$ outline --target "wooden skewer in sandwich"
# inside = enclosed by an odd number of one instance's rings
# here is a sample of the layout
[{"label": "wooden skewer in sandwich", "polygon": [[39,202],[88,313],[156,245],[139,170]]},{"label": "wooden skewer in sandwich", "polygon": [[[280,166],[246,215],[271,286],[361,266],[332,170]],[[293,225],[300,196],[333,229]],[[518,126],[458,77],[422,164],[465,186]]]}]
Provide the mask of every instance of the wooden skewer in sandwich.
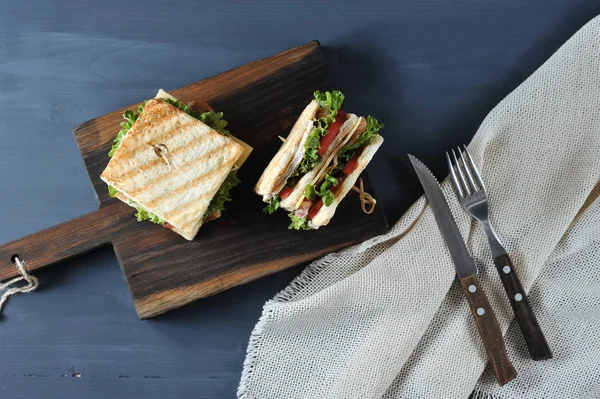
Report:
[{"label": "wooden skewer in sandwich", "polygon": [[[353,188],[359,177],[383,142],[383,138],[378,133],[383,126],[373,116],[362,117],[343,111],[341,107],[344,97],[339,91],[321,93],[317,91],[314,98],[303,111],[280,148],[263,173],[254,190],[269,204],[265,210],[270,214],[280,207],[289,211],[291,221],[290,228],[301,229],[316,229],[329,223],[341,201]],[[361,207],[365,213],[371,213],[376,202],[361,186],[360,190]]]},{"label": "wooden skewer in sandwich", "polygon": [[136,111],[127,111],[121,130],[109,155],[111,159],[101,177],[109,186],[109,193],[138,210],[137,217],[139,221],[149,220],[172,230],[191,241],[204,223],[220,217],[224,202],[231,200],[230,189],[240,182],[236,176],[236,171],[246,159],[252,149],[224,129],[226,122],[222,120],[222,114],[213,112],[207,104],[201,104],[201,111],[192,111],[190,106],[182,103],[161,89],[156,97],[146,102]]}]

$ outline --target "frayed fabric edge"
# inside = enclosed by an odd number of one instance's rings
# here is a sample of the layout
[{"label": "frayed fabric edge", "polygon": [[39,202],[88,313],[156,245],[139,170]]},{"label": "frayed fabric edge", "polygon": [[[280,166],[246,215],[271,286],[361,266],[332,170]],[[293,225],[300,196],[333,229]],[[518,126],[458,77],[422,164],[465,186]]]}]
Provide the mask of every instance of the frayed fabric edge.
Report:
[{"label": "frayed fabric edge", "polygon": [[493,394],[488,393],[479,391],[474,391],[470,397],[472,399],[503,399],[503,397],[501,396],[497,396]]},{"label": "frayed fabric edge", "polygon": [[305,268],[300,275],[295,278],[286,288],[281,291],[272,299],[265,303],[262,313],[255,327],[251,333],[242,372],[240,383],[238,387],[237,395],[239,399],[250,399],[249,384],[255,367],[259,349],[261,345],[264,331],[269,322],[273,319],[273,305],[280,303],[292,301],[296,293],[302,289],[308,284],[324,269],[338,259],[339,254],[333,253],[322,258],[314,262]]},{"label": "frayed fabric edge", "polygon": [[414,208],[422,204],[419,212],[404,223],[405,227],[396,231],[393,227],[388,233],[378,236],[349,248],[338,253],[333,253],[315,261],[309,265],[283,290],[276,294],[274,298],[266,302],[261,315],[250,336],[245,358],[241,377],[236,396],[240,399],[252,399],[249,389],[251,378],[255,368],[259,350],[262,342],[264,332],[268,324],[273,318],[273,306],[279,304],[293,301],[297,293],[301,291],[304,287],[312,282],[321,272],[335,261],[345,252],[349,251],[360,253],[374,246],[396,238],[400,239],[406,235],[416,224],[421,218],[427,207],[428,203],[423,198],[415,203],[404,215],[409,215]]}]

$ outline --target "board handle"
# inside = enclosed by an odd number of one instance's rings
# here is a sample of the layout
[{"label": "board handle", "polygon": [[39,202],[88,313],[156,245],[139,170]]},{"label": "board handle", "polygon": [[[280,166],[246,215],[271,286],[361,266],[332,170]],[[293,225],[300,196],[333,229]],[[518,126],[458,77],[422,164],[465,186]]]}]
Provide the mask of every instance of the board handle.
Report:
[{"label": "board handle", "polygon": [[119,201],[96,211],[2,245],[0,245],[0,281],[19,276],[19,272],[13,263],[13,259],[16,254],[24,259],[28,270],[33,271],[73,257],[109,243],[121,229],[123,223],[132,218],[131,213],[131,208]]}]

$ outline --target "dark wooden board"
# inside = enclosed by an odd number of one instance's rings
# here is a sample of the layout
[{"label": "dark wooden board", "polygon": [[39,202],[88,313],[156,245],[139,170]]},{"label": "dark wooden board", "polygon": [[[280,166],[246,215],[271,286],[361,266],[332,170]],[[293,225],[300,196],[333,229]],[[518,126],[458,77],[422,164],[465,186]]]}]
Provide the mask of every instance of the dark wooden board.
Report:
[{"label": "dark wooden board", "polygon": [[[17,253],[27,259],[29,269],[36,269],[82,253],[109,242],[113,244],[140,318],[148,318],[196,300],[306,261],[386,232],[389,226],[380,207],[371,215],[361,213],[357,194],[352,193],[343,201],[331,223],[317,231],[287,231],[288,219],[284,211],[270,217],[262,212],[264,204],[252,189],[264,169],[281,144],[277,136],[286,135],[300,112],[310,100],[315,89],[332,89],[329,72],[318,42],[314,41],[266,59],[260,60],[169,92],[184,102],[204,99],[216,110],[224,112],[231,132],[255,149],[238,174],[243,183],[232,192],[234,198],[221,218],[202,227],[195,240],[191,242],[160,226],[135,221],[133,209],[108,196],[106,185],[98,178],[108,161],[107,153],[118,130],[125,109],[132,109],[134,105],[86,122],[76,127],[74,133],[100,205],[100,210],[72,221],[10,243],[0,247],[0,260]],[[0,278],[11,277],[15,268],[5,263],[0,265]],[[368,176],[364,173],[366,188],[373,192]]]}]

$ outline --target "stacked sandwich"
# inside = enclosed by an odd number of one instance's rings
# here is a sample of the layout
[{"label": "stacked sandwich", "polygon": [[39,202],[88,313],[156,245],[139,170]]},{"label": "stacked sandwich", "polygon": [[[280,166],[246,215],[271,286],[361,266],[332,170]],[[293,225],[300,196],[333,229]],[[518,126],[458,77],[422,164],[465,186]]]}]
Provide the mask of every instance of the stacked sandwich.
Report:
[{"label": "stacked sandwich", "polygon": [[137,209],[136,217],[139,221],[146,220],[163,225],[190,240],[194,238],[202,224],[220,217],[225,203],[231,199],[230,190],[240,182],[236,175],[237,170],[247,158],[252,149],[246,144],[235,138],[225,129],[227,125],[222,113],[215,112],[205,103],[196,104],[192,107],[179,101],[160,89],[156,97],[139,106],[137,111],[127,110],[124,115],[125,121],[121,123],[121,129],[109,154],[111,160],[100,177],[109,185],[109,194]]},{"label": "stacked sandwich", "polygon": [[[289,228],[306,230],[315,229],[328,224],[341,201],[355,185],[358,178],[383,142],[383,138],[378,133],[384,126],[371,116],[362,117],[346,112],[341,108],[345,96],[340,91],[324,92],[317,91],[294,125],[280,149],[264,171],[254,190],[269,204],[264,211],[271,214],[281,207],[288,211],[291,222]],[[368,195],[361,190],[360,199],[364,200]]]}]

